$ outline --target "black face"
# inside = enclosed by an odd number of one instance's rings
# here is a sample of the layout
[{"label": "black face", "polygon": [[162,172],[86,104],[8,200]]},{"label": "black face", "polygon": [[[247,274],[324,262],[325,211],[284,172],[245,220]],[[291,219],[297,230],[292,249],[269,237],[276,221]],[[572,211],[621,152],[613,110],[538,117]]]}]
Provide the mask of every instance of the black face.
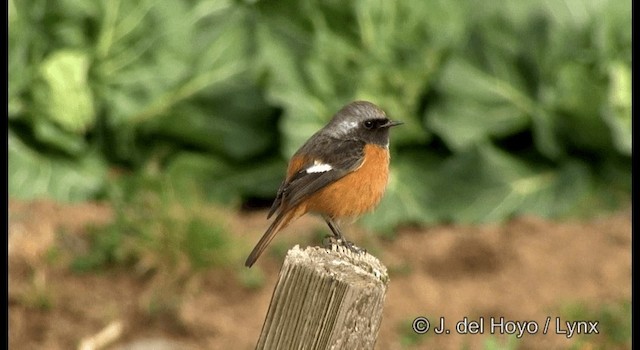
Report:
[{"label": "black face", "polygon": [[365,120],[361,123],[365,130],[375,130],[380,128],[386,125],[389,121],[388,119],[384,118],[382,119],[369,119]]},{"label": "black face", "polygon": [[386,147],[389,142],[389,127],[400,124],[385,118],[374,118],[363,120],[355,132],[358,138],[368,143],[371,143]]},{"label": "black face", "polygon": [[364,101],[356,101],[344,107],[335,115],[330,123],[323,129],[324,133],[334,137],[341,138],[356,139],[386,147],[389,142],[389,128],[402,123],[395,122],[388,119],[383,111],[372,103]]}]

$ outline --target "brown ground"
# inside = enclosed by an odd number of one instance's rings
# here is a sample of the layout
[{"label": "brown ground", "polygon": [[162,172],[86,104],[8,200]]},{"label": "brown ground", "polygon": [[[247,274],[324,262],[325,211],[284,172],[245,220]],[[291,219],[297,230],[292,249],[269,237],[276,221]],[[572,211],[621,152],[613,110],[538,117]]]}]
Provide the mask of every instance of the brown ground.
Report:
[{"label": "brown ground", "polygon": [[[394,241],[375,240],[352,227],[354,239],[375,254],[389,269],[391,277],[377,349],[425,348],[442,349],[483,348],[488,338],[490,317],[504,317],[506,321],[536,321],[541,332],[547,317],[551,317],[550,335],[526,335],[516,343],[518,349],[581,348],[589,349],[608,340],[603,328],[598,336],[580,336],[569,339],[563,334],[554,334],[556,317],[563,317],[562,310],[580,303],[594,309],[631,300],[631,211],[626,210],[589,219],[552,222],[532,217],[522,217],[501,225],[465,226],[446,225],[422,229],[412,228],[400,229]],[[52,253],[51,246],[71,247],[82,246],[86,224],[105,222],[112,216],[109,208],[99,204],[62,205],[44,201],[24,202],[11,200],[9,213],[9,348],[14,349],[76,349],[82,339],[96,334],[113,322],[119,322],[124,330],[110,349],[143,349],[134,345],[147,344],[146,349],[180,348],[189,349],[252,349],[259,334],[282,258],[266,255],[259,259],[254,269],[262,270],[265,280],[261,288],[254,290],[241,283],[243,268],[211,269],[191,280],[174,315],[151,315],[140,305],[148,305],[150,280],[125,269],[109,269],[94,274],[80,274],[70,271],[64,252]],[[234,215],[230,220],[233,232],[246,232],[244,251],[248,251],[267,225],[263,212]],[[276,239],[282,245],[310,242],[313,238],[297,236],[293,232],[308,232],[323,225],[317,218],[305,217],[295,223]],[[418,316],[427,316],[435,324],[443,316],[452,334],[413,336],[410,330],[411,321]],[[472,320],[485,319],[484,335],[457,335],[454,324],[465,316]],[[631,348],[629,341],[618,348]],[[505,337],[499,336],[493,340],[506,341]]]}]

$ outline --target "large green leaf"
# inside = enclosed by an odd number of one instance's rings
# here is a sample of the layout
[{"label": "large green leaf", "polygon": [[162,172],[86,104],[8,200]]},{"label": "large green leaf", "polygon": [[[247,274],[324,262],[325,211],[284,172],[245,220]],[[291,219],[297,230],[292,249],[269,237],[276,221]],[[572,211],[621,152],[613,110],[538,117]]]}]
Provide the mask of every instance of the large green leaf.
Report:
[{"label": "large green leaf", "polygon": [[273,197],[280,183],[284,177],[284,170],[286,166],[282,161],[275,159],[267,159],[257,163],[235,166],[219,157],[199,153],[183,152],[175,157],[168,166],[166,174],[174,187],[176,192],[185,195],[199,194],[208,199],[228,204],[237,204],[245,196],[255,196],[265,198]]},{"label": "large green leaf", "polygon": [[548,217],[557,217],[565,214],[582,199],[589,195],[591,176],[586,166],[576,162],[569,162],[557,169],[526,162],[485,144],[461,153],[444,162],[438,171],[438,175],[432,185],[437,203],[436,208],[441,219],[452,220],[456,222],[486,222],[499,221],[517,213],[533,213]]},{"label": "large green leaf", "polygon": [[25,103],[23,94],[28,88],[32,78],[34,67],[30,65],[28,61],[29,51],[29,44],[34,31],[22,17],[23,14],[18,11],[13,1],[9,1],[8,6],[9,31],[8,70],[8,118],[15,118],[24,113]]},{"label": "large green leaf", "polygon": [[84,133],[95,121],[95,115],[93,97],[88,81],[88,73],[90,61],[88,53],[77,50],[60,50],[53,53],[41,63],[39,70],[40,77],[34,89],[34,102],[38,117],[46,118],[56,124],[65,131],[77,133]]},{"label": "large green leaf", "polygon": [[[96,79],[95,83],[107,115],[108,149],[111,157],[138,165],[153,154],[156,143],[142,142],[141,131],[152,140],[162,139],[153,137],[149,133],[163,128],[157,125],[167,123],[165,129],[173,129],[177,125],[176,133],[200,143],[206,130],[220,126],[224,126],[230,116],[213,113],[197,106],[199,100],[221,98],[220,94],[238,85],[247,83],[246,78],[235,81],[248,67],[247,59],[249,38],[245,15],[241,8],[227,3],[192,5],[179,1],[155,2],[144,1],[140,2],[106,2],[96,49],[97,59],[95,71]],[[208,138],[217,140],[225,128],[221,127]],[[203,123],[208,124],[206,129],[201,128]],[[239,138],[235,143],[241,147]]]},{"label": "large green leaf", "polygon": [[62,201],[81,201],[91,199],[99,192],[104,189],[107,168],[97,153],[88,153],[81,157],[73,159],[41,154],[26,145],[10,131],[9,140],[8,159],[9,195],[16,198],[31,199],[46,197]]},{"label": "large green leaf", "polygon": [[58,50],[51,54],[40,64],[37,77],[32,87],[32,96],[33,100],[31,108],[27,110],[32,126],[33,136],[41,143],[71,155],[80,155],[86,149],[85,134],[94,125],[96,118],[93,95],[88,82],[89,59],[88,54],[80,50]]},{"label": "large green leaf", "polygon": [[607,130],[607,126],[601,116],[602,107],[605,103],[607,89],[606,85],[598,81],[600,78],[594,75],[592,70],[582,64],[569,62],[558,69],[555,85],[555,101],[554,106],[558,114],[559,124],[564,138],[571,147],[576,147],[588,151],[599,151],[611,147],[612,142],[610,133],[602,131]]},{"label": "large green leaf", "polygon": [[208,99],[201,99],[178,105],[174,108],[174,112],[144,125],[144,130],[164,139],[170,138],[183,144],[191,146],[227,157],[237,161],[246,160],[259,155],[270,149],[276,148],[275,141],[278,137],[276,125],[276,111],[268,106],[256,88],[248,83],[244,86],[231,87],[225,92],[210,95]]},{"label": "large green leaf", "polygon": [[[291,155],[295,152],[296,148],[301,146],[305,139],[313,134],[326,120],[331,113],[322,103],[306,92],[306,88],[299,66],[302,52],[306,51],[307,47],[305,40],[307,34],[300,24],[295,22],[292,17],[280,16],[265,16],[264,20],[258,23],[256,30],[257,49],[260,53],[256,66],[263,71],[268,85],[266,92],[267,98],[274,104],[284,106],[282,132],[287,136],[285,140],[285,154]],[[291,124],[289,120],[297,120],[299,123]]]},{"label": "large green leaf", "polygon": [[613,62],[609,67],[610,87],[608,93],[608,103],[603,113],[604,120],[611,130],[613,141],[618,151],[622,154],[630,156],[632,151],[632,117],[631,110],[632,106],[631,85],[631,71],[628,65],[621,62]]},{"label": "large green leaf", "polygon": [[527,127],[535,107],[524,91],[512,82],[483,72],[465,61],[451,60],[443,72],[440,87],[457,100],[451,98],[429,111],[426,116],[428,126],[441,137],[453,151],[460,151],[478,142],[485,142],[491,137],[499,137],[519,132]]}]

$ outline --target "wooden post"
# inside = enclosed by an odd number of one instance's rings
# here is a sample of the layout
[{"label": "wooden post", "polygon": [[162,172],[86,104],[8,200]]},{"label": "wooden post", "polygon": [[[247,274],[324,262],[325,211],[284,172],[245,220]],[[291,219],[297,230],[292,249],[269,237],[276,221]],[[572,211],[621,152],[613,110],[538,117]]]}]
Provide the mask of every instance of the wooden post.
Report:
[{"label": "wooden post", "polygon": [[378,259],[367,253],[355,253],[342,246],[333,245],[329,248],[311,247],[302,250],[297,245],[288,252],[280,274],[256,349],[373,349],[381,321],[383,306],[388,280],[386,267],[380,263]]}]

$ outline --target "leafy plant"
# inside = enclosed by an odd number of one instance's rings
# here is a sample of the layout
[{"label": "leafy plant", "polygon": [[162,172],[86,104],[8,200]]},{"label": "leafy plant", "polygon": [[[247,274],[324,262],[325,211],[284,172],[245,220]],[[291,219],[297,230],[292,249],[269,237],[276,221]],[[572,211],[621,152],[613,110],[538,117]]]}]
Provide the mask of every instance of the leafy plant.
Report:
[{"label": "leafy plant", "polygon": [[614,303],[608,303],[598,306],[585,305],[584,303],[572,303],[564,306],[561,312],[562,317],[568,321],[583,321],[598,322],[597,326],[598,334],[581,334],[572,348],[596,347],[605,348],[628,348],[631,343],[631,302],[622,300]]},{"label": "leafy plant", "polygon": [[476,4],[461,0],[394,2],[368,0],[355,2],[331,1],[131,1],[28,0],[9,2],[9,189],[12,196],[27,198],[48,196],[61,200],[89,200],[109,193],[109,170],[118,169],[138,176],[151,170],[163,173],[174,188],[196,190],[215,202],[236,206],[250,198],[271,199],[283,177],[286,159],[341,106],[355,99],[368,99],[382,106],[392,118],[406,122],[392,134],[392,176],[386,196],[377,212],[362,221],[369,227],[388,232],[399,224],[450,221],[474,222],[497,221],[526,212],[553,218],[611,207],[627,201],[631,182],[631,14],[629,1],[590,0],[577,3],[524,1]]},{"label": "leafy plant", "polygon": [[225,266],[230,260],[230,238],[227,231],[218,223],[204,216],[192,207],[192,203],[197,203],[197,195],[188,196],[183,193],[175,193],[170,184],[161,177],[127,177],[118,182],[109,192],[116,211],[115,218],[111,223],[91,228],[89,247],[87,252],[76,257],[71,266],[77,271],[86,271],[104,268],[110,266],[132,266],[141,274],[151,273],[162,274],[182,274],[186,277],[211,266]]},{"label": "leafy plant", "polygon": [[493,335],[489,335],[484,343],[484,350],[513,350],[518,349],[519,345],[519,339],[512,335],[506,337],[506,340],[500,341],[497,337]]},{"label": "leafy plant", "polygon": [[409,348],[418,346],[422,344],[427,340],[432,338],[431,332],[420,334],[416,333],[413,328],[414,318],[410,318],[405,320],[398,323],[396,327],[399,337],[400,344],[405,348]]}]

